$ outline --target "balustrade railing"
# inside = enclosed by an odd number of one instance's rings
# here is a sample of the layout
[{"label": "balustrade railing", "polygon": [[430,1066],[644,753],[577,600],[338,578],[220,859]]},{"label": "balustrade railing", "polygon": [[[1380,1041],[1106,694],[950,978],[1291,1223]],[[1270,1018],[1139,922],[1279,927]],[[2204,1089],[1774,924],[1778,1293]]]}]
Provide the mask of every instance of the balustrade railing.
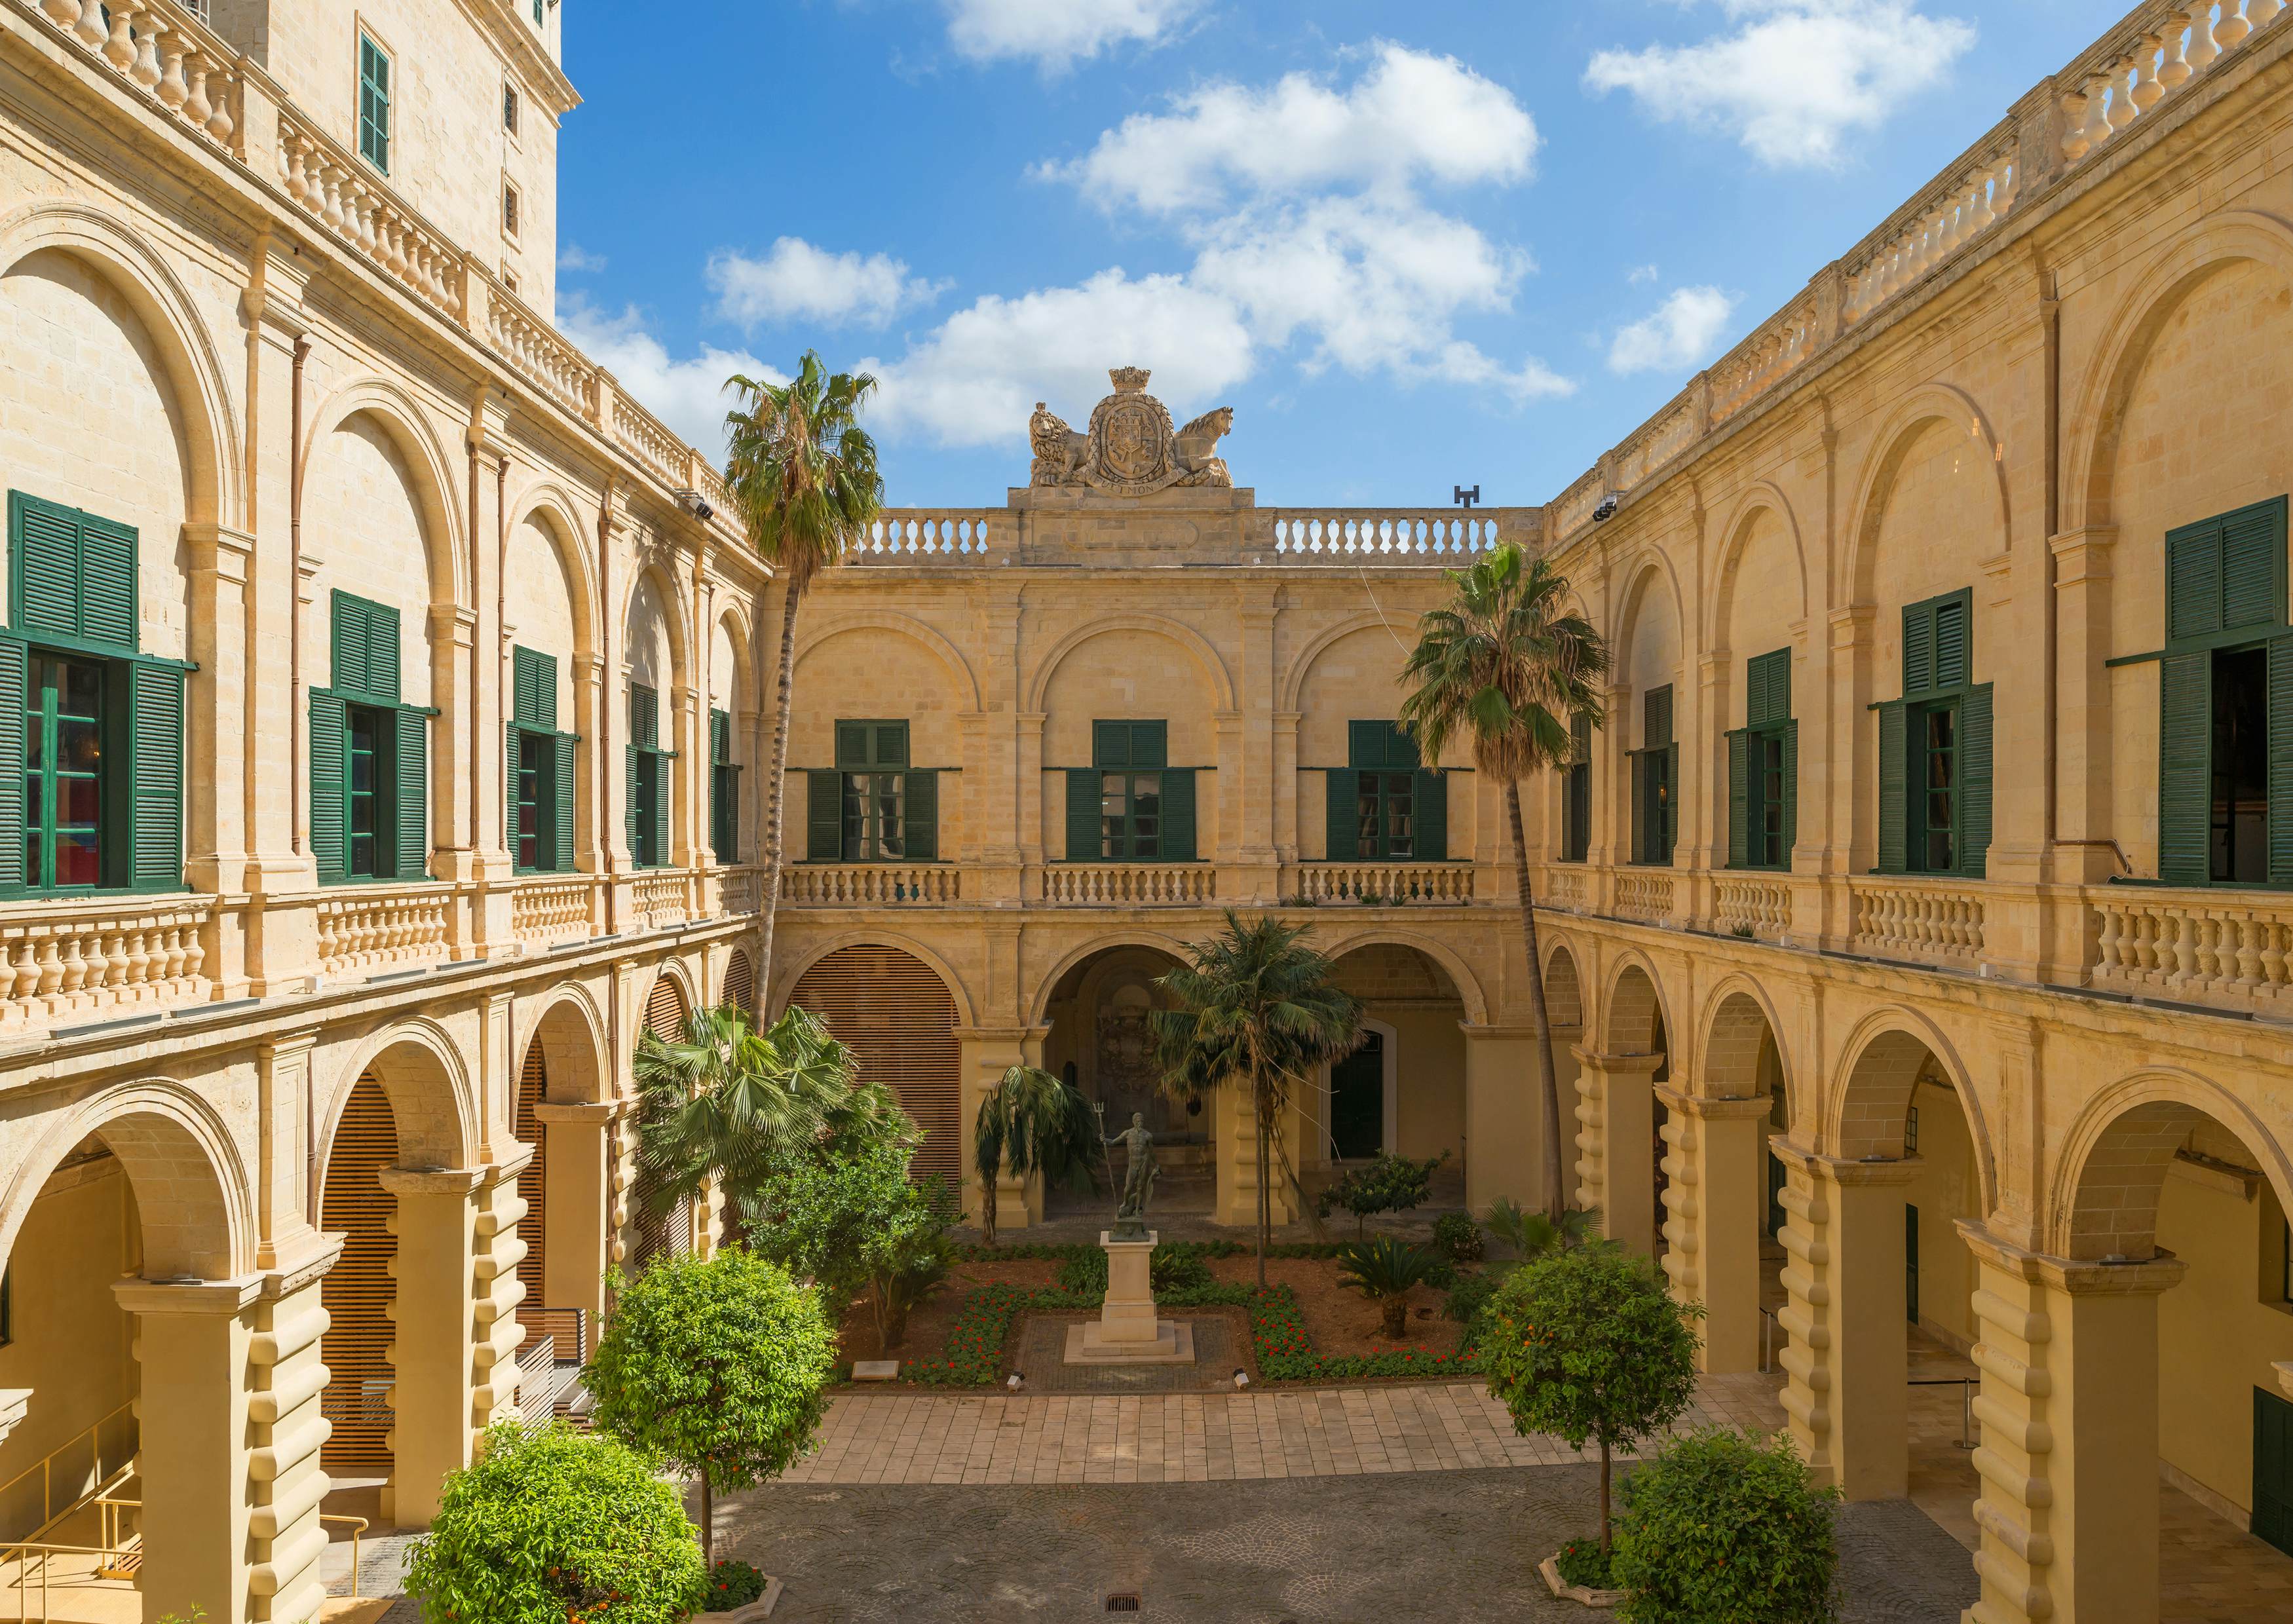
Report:
[{"label": "balustrade railing", "polygon": [[1980,958],[1984,945],[1985,902],[1982,894],[1947,881],[1860,877],[1851,880],[1853,950],[1876,957],[1969,965]]},{"label": "balustrade railing", "polygon": [[673,488],[684,488],[693,458],[688,448],[676,435],[634,400],[616,391],[612,404],[611,426],[613,438]]},{"label": "balustrade railing", "polygon": [[[763,876],[761,869],[750,867],[734,869],[723,876],[720,887],[720,912],[726,915],[754,914],[761,910]],[[785,890],[787,870],[783,869],[782,885]]]},{"label": "balustrade railing", "polygon": [[446,885],[430,885],[413,888],[333,887],[320,899],[318,915],[320,971],[325,975],[353,971],[405,967],[441,959],[449,953],[453,888]]},{"label": "balustrade railing", "polygon": [[0,923],[0,1031],[86,1022],[205,1001],[214,994],[207,974],[205,932],[215,907],[212,898],[152,900],[128,897],[102,904],[43,902],[38,916]]},{"label": "balustrade railing", "polygon": [[1052,864],[1041,869],[1039,901],[1052,905],[1196,904],[1215,899],[1215,870],[1207,865]]},{"label": "balustrade railing", "polygon": [[1251,515],[1250,539],[1277,553],[1286,562],[1459,562],[1492,549],[1509,539],[1527,540],[1527,534],[1508,535],[1508,526],[1520,523],[1519,514],[1475,514],[1456,510],[1343,509],[1275,509],[1259,510]]},{"label": "balustrade railing", "polygon": [[1667,871],[1619,869],[1614,880],[1614,910],[1619,917],[1650,923],[1669,923],[1673,916],[1675,891],[1674,877]]},{"label": "balustrade railing", "polygon": [[687,873],[680,869],[640,871],[631,886],[632,907],[643,928],[656,929],[682,923],[690,917],[689,887]]},{"label": "balustrade railing", "polygon": [[791,864],[782,871],[782,902],[793,907],[842,907],[952,903],[961,898],[960,870],[952,865],[879,863],[817,864]]},{"label": "balustrade railing", "polygon": [[2258,894],[2105,885],[2089,890],[2086,906],[2088,949],[2096,987],[2174,1001],[2259,1012],[2293,1014],[2293,901]]},{"label": "balustrade railing", "polygon": [[984,562],[991,553],[1008,553],[1017,539],[1014,514],[1004,509],[887,509],[845,555],[846,563],[903,562]]},{"label": "balustrade railing", "polygon": [[202,12],[172,0],[38,0],[36,10],[69,38],[125,80],[139,87],[187,130],[239,157],[244,151],[243,82],[238,53],[207,27]]},{"label": "balustrade railing", "polygon": [[1845,279],[1843,314],[1846,324],[1858,323],[1960,248],[1987,232],[2007,215],[2022,187],[2019,125],[2010,118],[1939,179],[1905,205],[1843,262]]},{"label": "balustrade railing", "polygon": [[285,190],[311,217],[425,303],[458,323],[466,314],[468,271],[461,254],[442,232],[425,222],[369,167],[292,108],[279,109],[279,165]]},{"label": "balustrade railing", "polygon": [[1770,939],[1779,937],[1788,931],[1792,918],[1792,893],[1789,885],[1778,877],[1754,877],[1727,875],[1714,881],[1714,903],[1718,926],[1723,932]]},{"label": "balustrade railing", "polygon": [[2140,7],[2112,33],[2083,53],[2055,77],[2062,89],[2060,151],[2067,166],[2074,166],[2116,142],[2178,91],[2203,77],[2233,51],[2286,15],[2284,0],[2228,0],[2221,5],[2188,4],[2188,0],[2166,0]]},{"label": "balustrade railing", "polygon": [[1473,893],[1473,869],[1471,864],[1422,864],[1400,862],[1308,863],[1298,865],[1288,893],[1309,903],[1352,901],[1370,905],[1471,902]]},{"label": "balustrade railing", "polygon": [[1586,910],[1592,895],[1592,876],[1583,864],[1549,866],[1544,873],[1537,900],[1542,906],[1579,912]]},{"label": "balustrade railing", "polygon": [[521,942],[546,945],[587,937],[592,930],[594,880],[586,875],[530,877],[520,880],[512,899],[512,931]]}]

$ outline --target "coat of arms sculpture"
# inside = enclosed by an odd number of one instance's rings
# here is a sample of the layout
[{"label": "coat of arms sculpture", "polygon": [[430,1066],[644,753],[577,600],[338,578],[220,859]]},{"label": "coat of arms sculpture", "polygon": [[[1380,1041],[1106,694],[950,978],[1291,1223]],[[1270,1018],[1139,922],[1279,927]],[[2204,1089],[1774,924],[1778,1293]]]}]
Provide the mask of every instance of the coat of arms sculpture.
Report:
[{"label": "coat of arms sculpture", "polygon": [[1151,375],[1139,368],[1111,369],[1114,391],[1092,411],[1088,433],[1077,432],[1040,401],[1030,421],[1030,439],[1033,455],[1030,483],[1035,487],[1086,487],[1111,496],[1137,497],[1174,487],[1232,486],[1226,463],[1214,454],[1218,440],[1232,429],[1232,408],[1218,408],[1174,430],[1168,408],[1145,392]]}]

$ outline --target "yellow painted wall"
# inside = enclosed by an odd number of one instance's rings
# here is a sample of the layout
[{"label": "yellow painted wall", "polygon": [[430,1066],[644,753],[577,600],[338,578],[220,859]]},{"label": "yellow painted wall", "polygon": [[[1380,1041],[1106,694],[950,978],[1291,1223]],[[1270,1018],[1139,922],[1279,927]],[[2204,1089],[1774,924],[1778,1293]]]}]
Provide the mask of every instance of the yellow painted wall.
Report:
[{"label": "yellow painted wall", "polygon": [[1956,1095],[1949,1087],[1924,1082],[1915,1088],[1912,1103],[1919,1111],[1918,1154],[1924,1166],[1905,1193],[1907,1201],[1919,1210],[1920,1325],[1961,1348],[1972,1342],[1975,1330],[1971,1305],[1975,1273],[1974,1261],[1955,1226],[1957,1219],[1982,1216],[1972,1136]]}]

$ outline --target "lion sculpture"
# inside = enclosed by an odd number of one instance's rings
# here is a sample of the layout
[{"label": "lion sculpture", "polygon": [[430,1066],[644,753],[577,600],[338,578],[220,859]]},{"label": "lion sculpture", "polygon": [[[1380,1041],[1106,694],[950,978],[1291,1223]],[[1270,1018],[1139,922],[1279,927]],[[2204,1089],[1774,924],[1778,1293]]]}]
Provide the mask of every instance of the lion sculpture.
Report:
[{"label": "lion sculpture", "polygon": [[1232,431],[1234,414],[1231,407],[1221,407],[1196,417],[1177,432],[1171,459],[1181,475],[1179,484],[1197,486],[1230,486],[1232,481],[1225,461],[1213,454],[1219,440]]}]

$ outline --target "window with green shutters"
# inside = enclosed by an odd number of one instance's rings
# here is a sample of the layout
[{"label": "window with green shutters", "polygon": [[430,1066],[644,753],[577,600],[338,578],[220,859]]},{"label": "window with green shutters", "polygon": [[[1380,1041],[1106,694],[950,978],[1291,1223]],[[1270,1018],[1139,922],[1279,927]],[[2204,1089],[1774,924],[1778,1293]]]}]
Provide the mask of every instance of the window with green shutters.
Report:
[{"label": "window with green shutters", "polygon": [[732,720],[728,713],[712,707],[709,713],[710,745],[711,842],[718,863],[729,864],[739,860],[737,847],[740,769],[733,758]]},{"label": "window with green shutters", "polygon": [[192,666],[141,653],[137,578],[139,537],[135,528],[12,490],[9,498],[9,627],[0,637],[0,894],[76,894],[106,891],[182,890],[185,683]]},{"label": "window with green shutters", "polygon": [[1196,770],[1169,766],[1165,721],[1098,720],[1092,723],[1092,765],[1066,770],[1066,860],[1070,861],[1135,861],[1187,862],[1196,860]]},{"label": "window with green shutters", "polygon": [[1985,877],[1991,831],[1993,713],[1991,685],[1972,682],[1973,611],[1971,588],[1905,606],[1902,614],[1902,698],[1877,704],[1879,721],[1879,872]]},{"label": "window with green shutters", "polygon": [[571,872],[573,867],[575,798],[578,788],[574,749],[579,736],[557,731],[558,662],[555,657],[520,646],[513,649],[513,701],[506,735],[505,768],[506,838],[515,869],[521,872]]},{"label": "window with green shutters", "polygon": [[1635,864],[1663,866],[1672,863],[1676,836],[1678,747],[1673,737],[1673,690],[1668,684],[1649,690],[1643,696],[1642,747],[1630,755],[1633,786],[1633,860]]},{"label": "window with green shutters", "polygon": [[1572,754],[1563,779],[1563,802],[1562,861],[1583,862],[1588,859],[1592,820],[1592,717],[1580,713],[1571,717]]},{"label": "window with green shutters", "polygon": [[834,767],[808,771],[808,859],[815,862],[938,861],[936,830],[936,770],[914,768],[910,746],[910,724],[904,720],[846,720],[834,723]]},{"label": "window with green shutters", "polygon": [[1325,770],[1327,856],[1330,860],[1446,860],[1446,780],[1441,773],[1423,769],[1415,740],[1392,721],[1357,720],[1349,723],[1347,767]]},{"label": "window with green shutters", "polygon": [[1796,723],[1791,715],[1791,653],[1787,648],[1751,658],[1746,664],[1746,727],[1727,734],[1730,795],[1729,867],[1735,869],[1787,869],[1795,836],[1796,764]]},{"label": "window with green shutters", "polygon": [[401,615],[397,609],[336,589],[330,598],[331,684],[311,693],[311,839],[320,883],[426,879],[430,836],[427,794],[430,709],[403,704],[401,684]]},{"label": "window with green shutters", "polygon": [[2167,640],[2160,676],[2159,877],[2170,885],[2293,887],[2293,629],[2287,625],[2287,499],[2280,497],[2169,531],[2166,538]]},{"label": "window with green shutters", "polygon": [[670,818],[673,751],[663,749],[659,744],[659,706],[656,690],[633,683],[629,691],[629,744],[627,748],[626,833],[633,860],[640,869],[667,866],[671,856]]},{"label": "window with green shutters", "polygon": [[360,155],[386,175],[390,172],[392,137],[392,61],[388,54],[369,36],[361,33],[359,39],[358,137]]}]

